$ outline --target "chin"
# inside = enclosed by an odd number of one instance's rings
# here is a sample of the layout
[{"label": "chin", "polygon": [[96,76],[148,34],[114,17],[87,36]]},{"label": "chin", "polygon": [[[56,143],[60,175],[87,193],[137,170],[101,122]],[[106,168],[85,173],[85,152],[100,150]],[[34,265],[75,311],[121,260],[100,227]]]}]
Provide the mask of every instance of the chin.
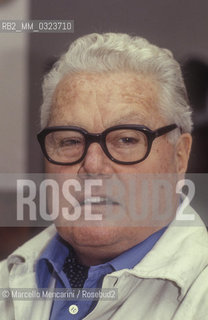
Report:
[{"label": "chin", "polygon": [[112,227],[94,226],[72,227],[74,226],[70,227],[57,227],[58,232],[63,239],[73,246],[91,247],[110,246],[116,244],[122,237],[122,232],[121,228],[117,227]]}]

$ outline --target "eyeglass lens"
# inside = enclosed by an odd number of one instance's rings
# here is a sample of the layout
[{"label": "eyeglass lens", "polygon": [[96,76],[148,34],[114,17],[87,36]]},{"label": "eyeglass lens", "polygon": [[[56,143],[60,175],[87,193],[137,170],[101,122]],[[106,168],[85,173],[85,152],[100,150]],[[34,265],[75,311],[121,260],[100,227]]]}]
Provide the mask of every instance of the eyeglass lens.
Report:
[{"label": "eyeglass lens", "polygon": [[[133,129],[120,129],[118,130],[110,131],[106,136],[105,143],[106,141],[106,147],[111,156],[118,161],[129,162],[139,161],[141,159],[145,156],[148,148],[148,143],[146,135],[141,131]],[[80,159],[85,151],[86,142],[84,134],[80,132],[76,131],[68,131],[64,130],[62,131],[54,131],[49,133],[46,137],[45,141],[45,145],[46,151],[48,155],[52,160],[63,163],[67,163],[74,162]]]}]

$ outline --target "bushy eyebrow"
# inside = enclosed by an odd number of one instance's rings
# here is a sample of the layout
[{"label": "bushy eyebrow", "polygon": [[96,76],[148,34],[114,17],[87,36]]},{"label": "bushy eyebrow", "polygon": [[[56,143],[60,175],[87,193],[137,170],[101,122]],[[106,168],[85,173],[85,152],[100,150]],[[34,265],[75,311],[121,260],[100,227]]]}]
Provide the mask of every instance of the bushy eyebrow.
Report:
[{"label": "bushy eyebrow", "polygon": [[[118,117],[118,118],[114,120],[110,119],[108,120],[110,121],[106,121],[106,125],[105,129],[110,128],[110,127],[122,124],[133,124],[144,125],[150,128],[151,129],[153,129],[153,125],[154,121],[149,117],[145,114],[133,112],[130,112]],[[83,121],[76,121],[71,120],[73,121],[67,121],[64,123],[57,123],[54,125],[58,125],[75,126],[83,128],[87,130],[87,129]]]},{"label": "bushy eyebrow", "polygon": [[146,126],[150,125],[151,119],[146,119],[148,118],[144,115],[136,113],[131,113],[124,115],[113,121],[111,121],[109,122],[109,126],[111,126],[123,124],[127,123],[130,124],[146,125]]}]

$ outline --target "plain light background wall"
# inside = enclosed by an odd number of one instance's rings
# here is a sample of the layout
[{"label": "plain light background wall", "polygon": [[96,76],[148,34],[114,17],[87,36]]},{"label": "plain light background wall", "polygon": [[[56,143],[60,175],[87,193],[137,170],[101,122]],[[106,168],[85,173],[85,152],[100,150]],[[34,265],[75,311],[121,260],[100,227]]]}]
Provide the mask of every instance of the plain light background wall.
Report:
[{"label": "plain light background wall", "polygon": [[[27,103],[28,99],[28,33],[0,33],[0,173],[25,172],[27,164],[27,147],[26,143],[27,129],[28,107]],[[29,13],[29,4],[28,0],[14,0],[9,2],[3,1],[0,2],[0,20],[9,20],[13,19],[24,20],[28,19]]]}]

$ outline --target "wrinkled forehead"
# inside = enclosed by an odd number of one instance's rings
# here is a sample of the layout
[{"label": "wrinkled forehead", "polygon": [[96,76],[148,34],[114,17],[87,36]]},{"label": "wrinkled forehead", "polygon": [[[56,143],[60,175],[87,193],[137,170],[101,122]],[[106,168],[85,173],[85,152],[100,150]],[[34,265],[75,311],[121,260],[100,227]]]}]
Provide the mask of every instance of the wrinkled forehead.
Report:
[{"label": "wrinkled forehead", "polygon": [[84,127],[96,122],[102,124],[103,127],[108,127],[117,123],[135,123],[154,126],[154,122],[161,120],[158,109],[159,88],[157,82],[151,76],[137,75],[133,73],[120,72],[114,73],[83,73],[71,75],[66,75],[59,83],[54,94],[50,120],[50,124],[56,125],[61,124],[67,124],[78,125]]}]

